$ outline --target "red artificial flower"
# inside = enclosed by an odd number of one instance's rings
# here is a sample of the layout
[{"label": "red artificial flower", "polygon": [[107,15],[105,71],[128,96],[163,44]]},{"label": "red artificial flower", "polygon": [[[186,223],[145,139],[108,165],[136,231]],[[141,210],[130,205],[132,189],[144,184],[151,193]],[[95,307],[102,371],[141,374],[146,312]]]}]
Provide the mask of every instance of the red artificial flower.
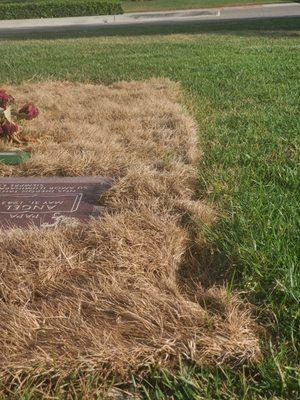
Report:
[{"label": "red artificial flower", "polygon": [[28,120],[31,120],[37,117],[39,113],[39,111],[37,107],[32,103],[28,103],[22,107],[19,111],[19,115],[22,119],[22,117]]},{"label": "red artificial flower", "polygon": [[7,136],[13,136],[14,133],[18,132],[19,128],[20,127],[16,124],[12,123],[8,121],[5,121],[1,126],[2,135]]},{"label": "red artificial flower", "polygon": [[14,102],[14,98],[10,95],[3,89],[0,89],[0,107],[4,109],[6,109],[6,107],[8,103],[12,103]]}]

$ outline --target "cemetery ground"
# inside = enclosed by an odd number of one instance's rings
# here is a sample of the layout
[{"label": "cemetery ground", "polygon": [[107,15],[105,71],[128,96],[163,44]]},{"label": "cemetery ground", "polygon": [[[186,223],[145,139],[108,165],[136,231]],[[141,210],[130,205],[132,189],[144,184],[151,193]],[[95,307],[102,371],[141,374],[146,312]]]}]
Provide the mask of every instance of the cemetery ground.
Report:
[{"label": "cemetery ground", "polygon": [[[297,175],[299,123],[297,113],[299,86],[297,79],[297,68],[299,64],[299,19],[227,23],[215,25],[193,24],[170,27],[150,27],[56,34],[33,34],[27,37],[3,38],[0,43],[0,54],[6,68],[1,68],[1,85],[16,85],[28,80],[30,86],[46,79],[97,84],[113,84],[120,81],[139,81],[154,78],[167,78],[180,84],[184,94],[183,102],[197,122],[200,147],[203,155],[198,167],[197,197],[218,210],[218,222],[214,225],[199,224],[198,229],[209,244],[204,264],[209,266],[211,281],[207,285],[224,283],[229,296],[235,292],[252,304],[252,312],[260,326],[260,342],[262,357],[259,361],[234,363],[220,361],[198,366],[185,362],[184,357],[171,369],[148,367],[147,372],[132,374],[121,388],[126,391],[137,389],[143,398],[154,399],[172,398],[177,399],[277,399],[296,398],[299,394],[298,343],[299,301],[299,272],[297,268]],[[68,391],[78,398],[95,392],[101,383],[94,378],[87,381],[82,374],[75,372],[63,378],[53,376],[51,396],[60,398]],[[2,391],[10,392],[9,398],[33,399],[42,397],[46,376],[22,384],[24,376],[20,376]],[[115,375],[112,385],[119,380]]]},{"label": "cemetery ground", "polygon": [[168,10],[207,8],[218,7],[245,5],[263,4],[272,3],[277,3],[284,2],[284,0],[268,0],[270,1],[262,0],[166,0],[136,1],[132,1],[128,0],[122,2],[122,6],[125,12],[155,11]]}]

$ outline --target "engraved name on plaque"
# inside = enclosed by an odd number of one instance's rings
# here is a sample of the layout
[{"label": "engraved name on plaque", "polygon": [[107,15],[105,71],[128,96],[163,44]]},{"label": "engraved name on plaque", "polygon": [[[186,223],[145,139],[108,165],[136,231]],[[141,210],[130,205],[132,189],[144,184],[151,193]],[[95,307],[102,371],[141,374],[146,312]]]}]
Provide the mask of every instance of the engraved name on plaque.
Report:
[{"label": "engraved name on plaque", "polygon": [[99,197],[113,185],[113,178],[97,176],[95,177],[24,177],[0,178],[0,228],[4,229],[16,227],[25,228],[31,225],[35,225],[39,227],[49,227],[58,225],[62,219],[69,218],[75,218],[82,222],[88,222],[90,218],[99,216],[104,207],[99,206]]}]

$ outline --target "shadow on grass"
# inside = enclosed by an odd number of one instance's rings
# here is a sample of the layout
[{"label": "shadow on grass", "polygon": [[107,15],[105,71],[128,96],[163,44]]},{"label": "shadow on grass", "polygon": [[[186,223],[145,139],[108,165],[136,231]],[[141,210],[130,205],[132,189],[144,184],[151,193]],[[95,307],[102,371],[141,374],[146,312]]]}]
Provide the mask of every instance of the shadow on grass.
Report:
[{"label": "shadow on grass", "polygon": [[29,32],[25,30],[17,33],[12,33],[0,29],[0,39],[13,40],[19,39],[26,40],[46,40],[67,39],[109,37],[117,37],[163,35],[178,34],[192,35],[199,34],[224,34],[244,36],[264,36],[281,37],[282,35],[290,37],[295,37],[299,35],[296,31],[300,29],[300,17],[283,17],[279,18],[266,18],[238,21],[211,21],[172,23],[164,24],[154,24],[154,23],[136,26],[86,27],[74,30],[74,27],[65,28],[59,32],[51,28],[44,32]]}]

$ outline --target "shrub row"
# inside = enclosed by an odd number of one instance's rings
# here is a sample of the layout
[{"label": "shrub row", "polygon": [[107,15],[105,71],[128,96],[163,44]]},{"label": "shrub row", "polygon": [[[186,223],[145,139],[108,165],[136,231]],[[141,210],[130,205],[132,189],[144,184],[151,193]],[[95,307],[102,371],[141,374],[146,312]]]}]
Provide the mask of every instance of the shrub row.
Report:
[{"label": "shrub row", "polygon": [[41,18],[64,17],[81,16],[104,15],[122,14],[123,10],[120,3],[113,0],[108,1],[94,0],[51,0],[47,1],[30,1],[6,3],[0,3],[0,20],[15,19]]}]

